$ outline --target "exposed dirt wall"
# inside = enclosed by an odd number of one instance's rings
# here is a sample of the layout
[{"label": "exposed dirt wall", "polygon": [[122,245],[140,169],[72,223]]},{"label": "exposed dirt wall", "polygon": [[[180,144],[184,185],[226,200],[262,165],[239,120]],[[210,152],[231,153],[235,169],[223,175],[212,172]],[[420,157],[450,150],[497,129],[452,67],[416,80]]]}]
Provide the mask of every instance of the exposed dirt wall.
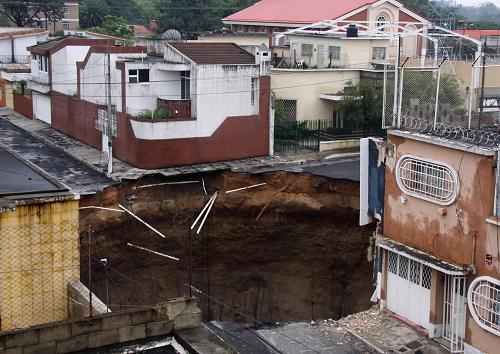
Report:
[{"label": "exposed dirt wall", "polygon": [[[372,229],[358,227],[359,186],[356,182],[330,179],[303,174],[271,173],[256,175],[224,173],[203,176],[209,196],[218,189],[220,195],[205,226],[199,235],[192,233],[192,282],[196,288],[225,303],[208,302],[206,296],[194,293],[200,299],[205,318],[221,320],[252,322],[243,313],[261,322],[318,318],[335,318],[368,308],[372,291],[372,270],[366,256]],[[163,297],[174,297],[189,291],[185,284],[189,282],[189,226],[196,217],[207,199],[201,184],[171,185],[137,189],[137,185],[166,182],[149,178],[134,184],[128,183],[109,188],[100,195],[82,199],[82,205],[116,206],[118,201],[168,236],[163,239],[132,218],[122,213],[82,210],[81,229],[86,230],[89,224],[95,230],[91,245],[93,263],[98,259],[106,258],[108,262],[109,302],[112,308],[127,306],[146,306],[156,302]],[[105,273],[100,265],[92,264],[92,286],[102,300],[106,301]],[[127,242],[146,247],[180,258],[178,262],[128,247]],[[250,190],[227,194],[223,191],[263,182],[268,185]],[[87,261],[88,235],[82,234],[82,263]],[[85,283],[88,275],[83,266],[82,279]],[[201,176],[191,176],[182,179],[201,180]],[[258,221],[255,220],[267,204],[265,209]]]}]

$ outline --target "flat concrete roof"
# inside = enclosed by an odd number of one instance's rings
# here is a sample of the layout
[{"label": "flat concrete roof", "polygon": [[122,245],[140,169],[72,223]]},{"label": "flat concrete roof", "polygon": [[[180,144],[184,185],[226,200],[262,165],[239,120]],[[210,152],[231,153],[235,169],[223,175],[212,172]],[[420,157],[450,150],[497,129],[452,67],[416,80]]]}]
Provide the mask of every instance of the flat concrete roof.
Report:
[{"label": "flat concrete roof", "polygon": [[25,161],[8,151],[0,145],[0,196],[4,196],[45,193],[67,191],[67,188],[45,175],[39,170],[33,166],[31,166]]}]

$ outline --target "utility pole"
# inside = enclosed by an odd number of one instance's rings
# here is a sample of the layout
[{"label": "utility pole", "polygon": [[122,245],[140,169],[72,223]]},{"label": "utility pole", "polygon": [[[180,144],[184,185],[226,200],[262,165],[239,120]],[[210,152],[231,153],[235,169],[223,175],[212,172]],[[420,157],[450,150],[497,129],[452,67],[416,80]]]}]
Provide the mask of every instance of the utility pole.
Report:
[{"label": "utility pole", "polygon": [[107,56],[107,115],[107,125],[108,147],[108,174],[111,174],[113,171],[113,155],[112,150],[113,128],[113,116],[111,100],[111,64],[109,44],[108,43]]},{"label": "utility pole", "polygon": [[88,270],[89,300],[89,317],[93,317],[93,307],[92,290],[91,261],[91,242],[92,230],[90,226],[89,225],[88,232]]},{"label": "utility pole", "polygon": [[482,66],[483,66],[482,71],[481,91],[479,105],[480,103],[479,124],[479,129],[481,128],[482,118],[483,120],[484,101],[485,81],[486,74],[485,69],[486,71],[486,57],[487,41],[485,37],[484,46],[481,54],[483,55]]}]

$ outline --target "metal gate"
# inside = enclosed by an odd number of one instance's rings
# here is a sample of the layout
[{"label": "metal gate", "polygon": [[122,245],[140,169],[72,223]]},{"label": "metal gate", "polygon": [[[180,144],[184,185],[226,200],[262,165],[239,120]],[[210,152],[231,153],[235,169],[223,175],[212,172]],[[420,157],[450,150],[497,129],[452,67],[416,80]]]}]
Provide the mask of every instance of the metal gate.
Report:
[{"label": "metal gate", "polygon": [[465,319],[466,309],[466,299],[465,295],[466,287],[466,277],[460,276],[454,276],[446,274],[445,278],[444,291],[443,324],[443,332],[442,336],[450,342],[450,351],[453,353],[462,353],[464,349]]},{"label": "metal gate", "polygon": [[430,293],[432,272],[431,268],[415,260],[410,259],[402,255],[389,251],[388,256],[387,289],[387,307],[392,311],[429,330],[430,298]]}]

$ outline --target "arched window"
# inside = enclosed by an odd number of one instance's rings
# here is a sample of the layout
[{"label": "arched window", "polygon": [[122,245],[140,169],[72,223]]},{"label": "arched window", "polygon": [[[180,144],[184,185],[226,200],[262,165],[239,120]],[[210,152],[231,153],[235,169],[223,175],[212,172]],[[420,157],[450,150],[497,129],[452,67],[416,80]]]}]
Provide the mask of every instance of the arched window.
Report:
[{"label": "arched window", "polygon": [[[377,18],[376,24],[378,28],[379,27],[385,25],[387,22],[387,20],[385,16],[383,15],[379,15]],[[380,31],[384,31],[387,29],[385,28],[381,28]]]},{"label": "arched window", "polygon": [[267,32],[266,27],[262,26],[259,28],[259,32],[262,33],[266,33]]},{"label": "arched window", "polygon": [[273,33],[279,32],[279,28],[275,27],[274,27],[272,31],[273,31]]},{"label": "arched window", "polygon": [[243,25],[242,27],[241,25],[237,27],[237,32],[244,32],[244,30]]},{"label": "arched window", "polygon": [[254,31],[254,27],[253,26],[249,26],[247,32],[249,32],[253,33]]},{"label": "arched window", "polygon": [[473,281],[469,287],[467,298],[469,309],[476,323],[482,328],[500,337],[500,280],[487,276],[480,276]]},{"label": "arched window", "polygon": [[458,196],[459,188],[459,180],[457,172],[450,166],[444,163],[410,155],[404,155],[399,160],[396,167],[397,183],[401,191],[406,194],[411,196],[441,205],[449,205],[453,203]]}]

